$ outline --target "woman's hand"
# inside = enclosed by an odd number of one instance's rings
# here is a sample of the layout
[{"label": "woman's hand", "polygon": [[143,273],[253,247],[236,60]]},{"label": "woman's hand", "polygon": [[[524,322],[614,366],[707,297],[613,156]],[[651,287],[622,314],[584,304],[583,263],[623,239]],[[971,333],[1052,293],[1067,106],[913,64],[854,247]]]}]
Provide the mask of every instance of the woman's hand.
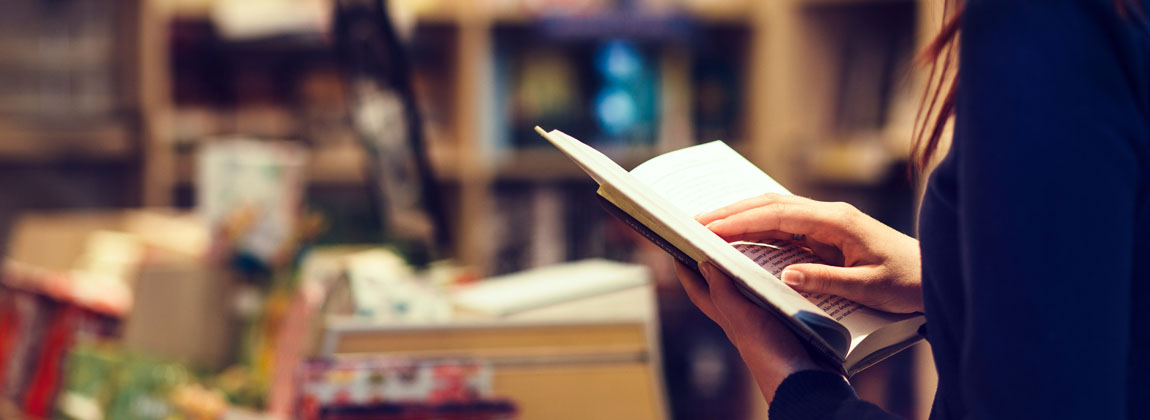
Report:
[{"label": "woman's hand", "polygon": [[866,215],[849,204],[821,202],[792,195],[766,194],[745,200],[697,217],[707,228],[729,241],[797,238],[823,260],[836,265],[810,264],[795,264],[784,269],[780,279],[798,291],[839,295],[873,308],[900,313],[921,312],[923,308],[921,285],[921,262],[918,241],[897,231]]},{"label": "woman's hand", "polygon": [[783,380],[791,374],[803,370],[820,369],[799,342],[795,335],[773,316],[757,306],[741,295],[731,279],[708,263],[700,264],[699,269],[705,280],[694,271],[676,261],[676,272],[691,301],[705,314],[722,328],[746,364],[768,403],[773,400],[774,393]]}]

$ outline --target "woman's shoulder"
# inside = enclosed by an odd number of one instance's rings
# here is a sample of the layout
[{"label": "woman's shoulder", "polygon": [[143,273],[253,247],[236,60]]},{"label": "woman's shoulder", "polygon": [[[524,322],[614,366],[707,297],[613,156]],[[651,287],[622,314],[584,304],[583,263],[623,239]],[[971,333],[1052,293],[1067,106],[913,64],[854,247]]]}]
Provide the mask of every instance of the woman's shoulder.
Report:
[{"label": "woman's shoulder", "polygon": [[[1147,0],[966,0],[963,5],[964,9],[968,10],[972,7],[985,7],[989,6],[1002,7],[1033,7],[1036,9],[1048,9],[1052,6],[1060,5],[1093,7],[1100,6],[1104,6],[1111,9],[1127,6],[1147,8]],[[1130,11],[1137,13],[1137,10]]]},{"label": "woman's shoulder", "polygon": [[[1125,26],[1138,31],[1150,33],[1150,0],[968,0],[962,3],[963,20],[978,19],[985,17],[1008,17],[1017,22],[1037,20],[1055,20]],[[1074,26],[1063,28],[1071,31],[1078,28]]]},{"label": "woman's shoulder", "polygon": [[1131,113],[1125,121],[1150,121],[1150,0],[968,0],[962,12],[963,79],[1000,79],[1003,71],[1014,75],[1012,88],[1027,90],[1039,97],[1060,97],[1077,102],[1089,112],[1099,112],[1091,106],[1104,102],[1122,106]]}]

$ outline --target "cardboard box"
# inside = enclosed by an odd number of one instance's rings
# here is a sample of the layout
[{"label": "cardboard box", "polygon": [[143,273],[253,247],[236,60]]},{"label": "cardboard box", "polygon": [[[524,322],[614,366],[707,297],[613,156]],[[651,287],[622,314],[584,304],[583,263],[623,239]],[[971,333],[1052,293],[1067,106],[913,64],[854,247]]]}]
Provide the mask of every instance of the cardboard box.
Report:
[{"label": "cardboard box", "polygon": [[210,234],[193,214],[171,210],[122,210],[27,213],[16,220],[9,241],[9,259],[24,265],[61,272],[96,274],[70,276],[74,282],[117,281],[109,278],[119,276],[130,292],[130,308],[125,316],[122,339],[127,349],[149,355],[209,368],[221,368],[229,362],[234,348],[235,329],[231,301],[234,279],[229,270],[209,263],[206,257],[210,242]]}]

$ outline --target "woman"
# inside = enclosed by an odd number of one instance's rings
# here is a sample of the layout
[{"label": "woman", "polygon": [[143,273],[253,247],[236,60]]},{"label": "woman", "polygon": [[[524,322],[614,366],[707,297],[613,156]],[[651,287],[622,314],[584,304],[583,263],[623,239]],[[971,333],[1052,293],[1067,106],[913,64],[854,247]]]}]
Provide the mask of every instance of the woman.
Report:
[{"label": "woman", "polygon": [[[781,279],[797,290],[835,293],[878,308],[896,312],[924,312],[939,379],[931,418],[1150,418],[1150,311],[1143,309],[1150,304],[1150,29],[1145,14],[1150,8],[1148,0],[970,0],[934,47],[936,55],[960,33],[955,88],[944,97],[936,127],[941,127],[953,109],[955,132],[949,153],[931,175],[920,212],[919,243],[844,205],[785,196],[766,196],[747,200],[697,218],[723,238],[799,236],[815,251],[836,254],[843,267],[804,264],[787,267]],[[679,275],[693,302],[722,327],[739,351],[770,404],[770,418],[886,418],[890,415],[857,398],[843,377],[819,366],[783,325],[739,295],[729,278],[705,263],[702,279],[680,265]],[[929,160],[942,128],[935,128],[922,141]]]}]

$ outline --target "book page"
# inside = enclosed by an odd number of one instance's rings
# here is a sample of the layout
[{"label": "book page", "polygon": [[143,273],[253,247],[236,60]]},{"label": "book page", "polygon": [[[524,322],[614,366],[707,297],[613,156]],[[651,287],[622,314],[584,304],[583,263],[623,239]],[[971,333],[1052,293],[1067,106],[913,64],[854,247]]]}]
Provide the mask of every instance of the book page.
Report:
[{"label": "book page", "polygon": [[[791,194],[787,190],[723,142],[715,141],[663,154],[636,167],[630,173],[687,215],[692,216],[708,212],[745,199],[768,193]],[[868,334],[883,326],[904,317],[867,308],[847,299],[835,295],[799,293],[851,332],[851,348],[855,347]],[[732,243],[735,248],[767,270],[777,279],[783,269],[790,264],[821,261],[810,251],[793,243],[782,241],[760,244],[745,242]]]},{"label": "book page", "polygon": [[[867,335],[897,319],[883,312],[872,310],[851,300],[835,295],[800,292],[798,293],[816,305],[834,320],[842,324],[851,332],[851,347],[852,351]],[[825,263],[807,249],[791,241],[771,240],[759,243],[746,241],[732,242],[734,247],[764,268],[777,278],[781,278],[781,272],[789,265],[801,263]]]},{"label": "book page", "polygon": [[693,217],[745,199],[768,193],[790,194],[790,192],[722,141],[715,141],[664,154],[649,160],[633,169],[630,173],[672,203],[686,214]]},{"label": "book page", "polygon": [[452,294],[451,299],[456,306],[493,315],[505,315],[606,293],[639,286],[648,283],[650,275],[646,266],[623,263],[601,259],[589,259],[574,262],[551,265],[491,278],[462,288]]}]

